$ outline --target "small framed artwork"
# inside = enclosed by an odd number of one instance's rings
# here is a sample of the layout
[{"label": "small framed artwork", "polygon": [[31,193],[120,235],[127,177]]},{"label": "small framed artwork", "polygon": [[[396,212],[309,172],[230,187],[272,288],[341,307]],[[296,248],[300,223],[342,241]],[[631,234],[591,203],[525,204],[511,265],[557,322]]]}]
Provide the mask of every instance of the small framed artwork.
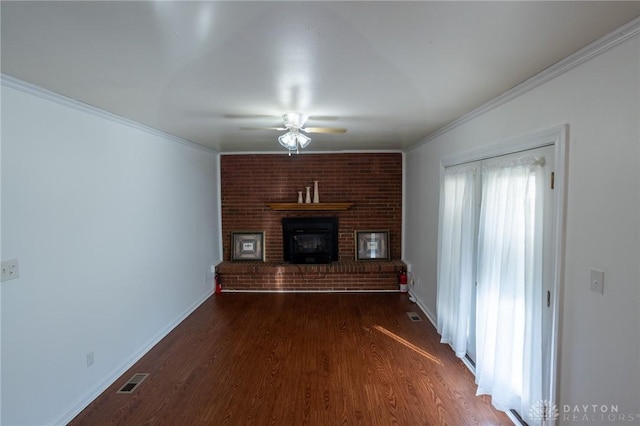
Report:
[{"label": "small framed artwork", "polygon": [[251,261],[264,261],[264,232],[260,231],[249,231],[247,232],[233,232],[231,245],[232,249],[232,261],[238,261],[244,260]]},{"label": "small framed artwork", "polygon": [[389,259],[389,231],[355,231],[356,260],[364,260]]}]

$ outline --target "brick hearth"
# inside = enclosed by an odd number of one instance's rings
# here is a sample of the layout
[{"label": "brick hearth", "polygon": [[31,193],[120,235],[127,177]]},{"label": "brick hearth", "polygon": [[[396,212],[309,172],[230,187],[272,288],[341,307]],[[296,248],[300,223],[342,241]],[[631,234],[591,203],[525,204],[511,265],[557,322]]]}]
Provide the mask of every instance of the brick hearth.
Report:
[{"label": "brick hearth", "polygon": [[326,264],[316,264],[312,265],[271,262],[235,262],[225,261],[216,266],[216,271],[220,277],[223,291],[233,290],[254,291],[361,291],[365,290],[376,291],[386,290],[395,291],[399,290],[398,281],[398,272],[406,268],[405,264],[399,260],[391,261],[343,261]]}]

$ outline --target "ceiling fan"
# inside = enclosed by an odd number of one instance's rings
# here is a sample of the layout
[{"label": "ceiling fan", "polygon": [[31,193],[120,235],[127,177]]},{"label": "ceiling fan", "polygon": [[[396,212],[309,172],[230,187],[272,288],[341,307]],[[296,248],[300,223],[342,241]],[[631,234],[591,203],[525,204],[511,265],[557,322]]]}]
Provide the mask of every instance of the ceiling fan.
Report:
[{"label": "ceiling fan", "polygon": [[282,115],[284,127],[240,127],[241,130],[267,130],[286,131],[286,133],[278,137],[279,143],[289,151],[289,156],[294,149],[298,153],[300,148],[306,148],[312,139],[305,134],[306,133],[344,134],[347,130],[343,128],[315,127],[303,127],[309,116],[298,112],[288,112]]}]

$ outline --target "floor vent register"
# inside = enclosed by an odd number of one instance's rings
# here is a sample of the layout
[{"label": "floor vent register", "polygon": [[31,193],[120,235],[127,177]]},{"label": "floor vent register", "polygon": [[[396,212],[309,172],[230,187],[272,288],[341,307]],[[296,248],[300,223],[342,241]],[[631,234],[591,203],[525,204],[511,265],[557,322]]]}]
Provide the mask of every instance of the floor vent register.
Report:
[{"label": "floor vent register", "polygon": [[148,377],[149,373],[137,373],[129,379],[126,384],[121,387],[116,393],[123,394],[129,394],[133,393],[138,386]]},{"label": "floor vent register", "polygon": [[422,321],[421,317],[415,312],[407,312],[407,314],[409,317],[411,321],[417,322]]}]

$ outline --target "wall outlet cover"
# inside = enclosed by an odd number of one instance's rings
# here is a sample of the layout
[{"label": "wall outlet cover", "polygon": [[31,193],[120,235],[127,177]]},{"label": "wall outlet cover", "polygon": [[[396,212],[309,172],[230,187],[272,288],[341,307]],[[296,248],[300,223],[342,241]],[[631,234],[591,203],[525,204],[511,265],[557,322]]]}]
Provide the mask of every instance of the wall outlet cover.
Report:
[{"label": "wall outlet cover", "polygon": [[3,281],[19,278],[20,275],[18,259],[10,259],[12,260],[1,261],[1,276],[0,280]]},{"label": "wall outlet cover", "polygon": [[591,291],[601,294],[604,294],[604,271],[599,270],[595,269],[592,269],[590,275],[590,287]]}]

